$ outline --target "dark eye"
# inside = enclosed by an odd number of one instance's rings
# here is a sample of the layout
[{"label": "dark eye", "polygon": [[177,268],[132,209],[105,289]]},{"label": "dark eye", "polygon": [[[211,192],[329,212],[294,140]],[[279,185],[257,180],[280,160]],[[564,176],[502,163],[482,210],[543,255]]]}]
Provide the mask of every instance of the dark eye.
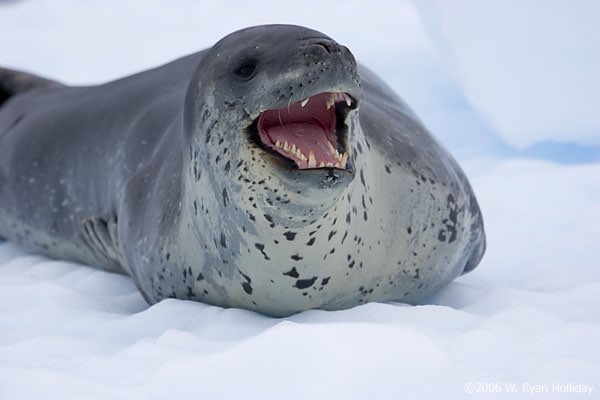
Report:
[{"label": "dark eye", "polygon": [[257,66],[256,63],[252,62],[247,62],[249,63],[245,63],[239,67],[235,70],[236,75],[243,78],[248,78],[252,77],[255,71]]}]

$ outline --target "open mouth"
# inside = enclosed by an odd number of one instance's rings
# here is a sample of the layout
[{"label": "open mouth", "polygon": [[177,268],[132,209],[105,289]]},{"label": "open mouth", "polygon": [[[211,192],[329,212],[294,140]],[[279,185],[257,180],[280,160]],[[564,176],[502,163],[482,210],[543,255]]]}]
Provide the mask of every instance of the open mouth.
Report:
[{"label": "open mouth", "polygon": [[356,102],[348,93],[332,92],[323,92],[307,98],[286,108],[267,110],[260,115],[256,127],[260,144],[265,148],[294,163],[295,167],[299,169],[332,168],[345,169],[349,158],[348,139],[348,127],[345,122],[348,112],[356,107]]}]

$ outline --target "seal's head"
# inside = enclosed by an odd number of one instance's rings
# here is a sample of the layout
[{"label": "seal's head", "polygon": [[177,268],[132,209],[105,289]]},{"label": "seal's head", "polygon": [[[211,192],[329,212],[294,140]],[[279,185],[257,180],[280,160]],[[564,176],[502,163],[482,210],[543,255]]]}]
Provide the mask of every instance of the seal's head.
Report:
[{"label": "seal's head", "polygon": [[303,27],[284,25],[271,25],[248,28],[228,35],[207,51],[190,85],[186,101],[185,119],[191,152],[196,152],[200,164],[195,169],[206,169],[219,176],[238,169],[239,181],[251,186],[253,182],[269,181],[289,196],[303,193],[302,198],[287,204],[314,206],[311,196],[318,192],[318,206],[329,202],[354,178],[353,157],[350,151],[360,98],[360,83],[355,59],[348,49],[321,33]]}]

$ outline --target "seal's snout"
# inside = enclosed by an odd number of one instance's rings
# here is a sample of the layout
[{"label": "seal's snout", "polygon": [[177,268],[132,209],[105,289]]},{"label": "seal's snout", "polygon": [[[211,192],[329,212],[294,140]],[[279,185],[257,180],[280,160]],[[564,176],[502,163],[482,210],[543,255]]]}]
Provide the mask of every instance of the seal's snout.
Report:
[{"label": "seal's snout", "polygon": [[[324,172],[330,174],[325,176],[326,184],[316,186],[334,187],[344,180],[339,176],[351,176],[353,168],[351,164],[352,157],[350,153],[352,136],[349,120],[349,114],[360,106],[360,86],[355,59],[347,48],[326,37],[316,36],[300,39],[297,45],[287,49],[289,56],[285,61],[274,100],[266,109],[259,110],[259,114],[250,128],[250,133],[255,143],[263,149],[270,160],[275,164],[283,167],[283,172],[297,171],[308,182],[314,175],[321,182]],[[327,170],[338,171],[332,174]],[[315,170],[316,174],[308,173]]]}]

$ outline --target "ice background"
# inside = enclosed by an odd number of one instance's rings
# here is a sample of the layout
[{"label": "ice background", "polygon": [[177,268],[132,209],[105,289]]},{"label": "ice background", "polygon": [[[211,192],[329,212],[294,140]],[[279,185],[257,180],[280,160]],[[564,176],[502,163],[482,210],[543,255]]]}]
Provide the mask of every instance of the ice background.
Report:
[{"label": "ice background", "polygon": [[[532,0],[452,1],[234,1],[0,0],[0,65],[31,71],[71,84],[94,84],[149,68],[209,46],[224,35],[243,27],[266,23],[294,23],[318,29],[351,48],[357,58],[381,75],[413,108],[429,128],[455,155],[470,177],[483,211],[489,247],[482,264],[472,273],[460,278],[422,305],[370,304],[339,312],[310,311],[278,320],[251,312],[171,299],[148,307],[129,278],[30,254],[11,243],[0,244],[0,399],[160,399],[164,398],[253,399],[438,399],[559,399],[600,398],[600,48],[600,3]],[[522,383],[550,385],[554,383],[594,385],[593,394],[561,393],[525,394]],[[501,383],[502,393],[466,393],[465,383]],[[517,383],[517,393],[508,393],[505,384]]]}]

